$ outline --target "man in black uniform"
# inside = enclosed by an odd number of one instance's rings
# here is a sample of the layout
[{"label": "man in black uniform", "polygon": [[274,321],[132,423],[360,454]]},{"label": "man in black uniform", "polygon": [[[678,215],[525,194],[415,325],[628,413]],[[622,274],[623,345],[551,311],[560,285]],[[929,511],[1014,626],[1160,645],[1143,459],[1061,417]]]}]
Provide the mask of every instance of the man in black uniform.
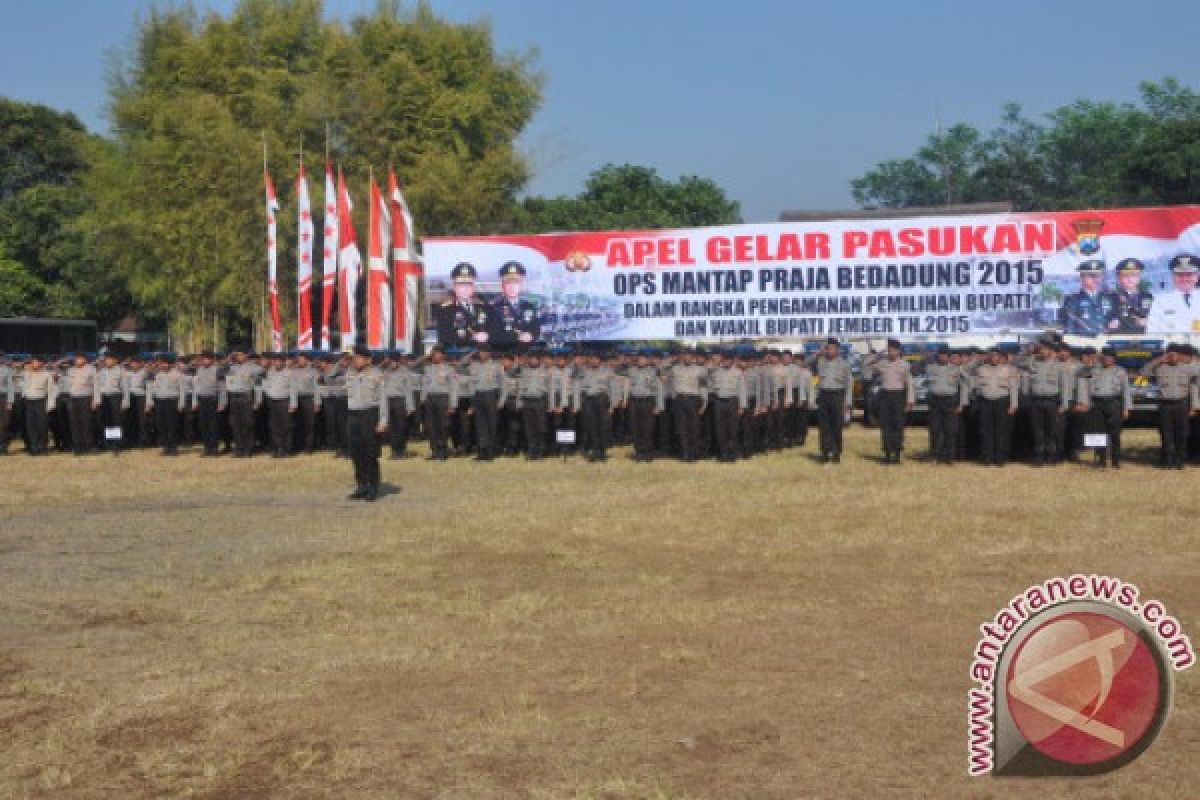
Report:
[{"label": "man in black uniform", "polygon": [[489,341],[488,327],[490,312],[487,304],[477,297],[475,284],[477,276],[476,268],[468,262],[461,262],[452,269],[453,297],[443,302],[434,309],[439,344],[448,348],[469,348]]},{"label": "man in black uniform", "polygon": [[527,270],[519,262],[509,261],[499,269],[502,291],[502,295],[490,308],[488,327],[489,343],[498,347],[533,345],[540,339],[541,329],[537,306],[521,296]]},{"label": "man in black uniform", "polygon": [[1106,332],[1112,334],[1145,334],[1153,297],[1150,292],[1141,290],[1140,284],[1144,268],[1143,262],[1136,258],[1125,258],[1116,265],[1118,288],[1112,292],[1114,305],[1106,325]]}]

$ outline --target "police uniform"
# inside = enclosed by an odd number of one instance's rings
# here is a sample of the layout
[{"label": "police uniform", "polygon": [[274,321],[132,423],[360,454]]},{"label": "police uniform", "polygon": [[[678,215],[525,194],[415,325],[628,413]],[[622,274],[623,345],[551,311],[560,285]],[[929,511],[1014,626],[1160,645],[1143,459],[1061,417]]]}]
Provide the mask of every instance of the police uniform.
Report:
[{"label": "police uniform", "polygon": [[173,357],[167,356],[165,360],[166,368],[158,368],[147,385],[147,395],[146,412],[153,414],[158,438],[157,444],[162,448],[164,455],[176,455],[178,451],[180,414],[184,407],[185,399],[182,383],[182,376],[175,363]]},{"label": "police uniform", "polygon": [[[1161,446],[1161,464],[1167,468],[1182,469],[1184,464],[1189,433],[1191,409],[1200,404],[1194,370],[1190,364],[1162,362],[1152,363],[1143,368],[1143,373],[1156,379],[1159,397],[1159,423]],[[1180,353],[1179,345],[1168,345],[1167,353]]]},{"label": "police uniform", "polygon": [[407,446],[409,435],[409,415],[413,414],[417,408],[417,397],[420,391],[420,378],[408,365],[401,363],[392,363],[384,372],[384,389],[389,411],[389,440],[392,459],[401,458],[407,456]]},{"label": "police uniform", "polygon": [[[1150,292],[1137,289],[1128,292],[1119,286],[1111,292],[1113,300],[1113,311],[1105,330],[1111,334],[1142,334],[1147,332],[1147,324],[1153,301],[1153,296]],[[1144,264],[1137,258],[1126,258],[1118,263],[1115,270],[1118,274],[1130,272],[1135,272],[1140,276],[1144,270]]]},{"label": "police uniform", "polygon": [[327,357],[328,361],[323,366],[320,382],[322,398],[323,429],[326,447],[333,450],[338,457],[346,457],[347,404],[346,385],[345,381],[347,369],[337,358]]},{"label": "police uniform", "polygon": [[633,365],[627,372],[629,414],[635,461],[646,462],[653,460],[655,445],[655,419],[661,416],[665,406],[665,393],[662,379],[656,368],[648,364],[644,366]]},{"label": "police uniform", "polygon": [[517,383],[518,403],[522,417],[522,426],[526,436],[527,456],[535,460],[544,456],[547,437],[546,416],[554,388],[552,375],[544,366],[538,365],[524,364],[521,369]]},{"label": "police uniform", "polygon": [[727,463],[735,461],[739,454],[737,442],[737,433],[740,419],[746,414],[749,390],[746,372],[727,361],[709,373],[709,388],[714,398],[714,409],[716,432],[716,451],[719,462]]},{"label": "police uniform", "polygon": [[7,453],[9,438],[9,427],[15,404],[15,382],[12,367],[7,363],[0,363],[0,456]]},{"label": "police uniform", "polygon": [[[1066,334],[1093,336],[1105,334],[1107,322],[1115,316],[1116,308],[1112,293],[1101,291],[1090,293],[1082,289],[1065,297],[1059,313],[1061,323]],[[1102,261],[1094,259],[1081,263],[1075,270],[1081,274],[1103,274],[1105,267]]]},{"label": "police uniform", "polygon": [[622,400],[618,379],[611,367],[602,363],[598,365],[584,367],[579,378],[573,385],[573,405],[582,411],[583,442],[582,447],[590,460],[606,460],[612,431],[612,414],[615,407]]},{"label": "police uniform", "polygon": [[148,378],[148,369],[137,359],[131,363],[123,372],[123,388],[129,399],[129,404],[125,428],[125,446],[144,448],[149,444],[149,434],[145,412],[146,392],[146,385]]},{"label": "police uniform", "polygon": [[447,443],[449,418],[451,413],[458,405],[459,380],[457,371],[453,365],[444,362],[438,364],[430,363],[425,366],[421,378],[421,399],[425,412],[426,431],[431,449],[430,458],[440,460],[448,459]]},{"label": "police uniform", "polygon": [[[435,308],[435,319],[439,344],[448,348],[460,348],[471,347],[481,340],[487,341],[490,312],[487,304],[478,298],[468,302],[459,302],[456,297],[443,302]],[[473,265],[463,262],[455,266],[450,273],[453,283],[475,283],[477,273]]]},{"label": "police uniform", "polygon": [[91,363],[80,366],[71,366],[66,371],[66,381],[71,444],[75,455],[83,455],[91,450],[93,438],[93,411],[100,406],[100,389],[97,377],[97,370]]},{"label": "police uniform", "polygon": [[[815,403],[813,380],[812,374],[802,359],[797,359],[790,353],[786,353],[784,366],[788,371],[787,384],[790,394],[790,407],[785,407],[785,421],[786,443],[790,446],[803,447],[806,443],[809,424],[810,406]],[[787,358],[792,358],[791,363],[787,363]]]},{"label": "police uniform", "polygon": [[[959,426],[962,414],[969,402],[969,381],[961,366],[948,363],[933,363],[926,366],[925,373],[929,409],[927,423],[931,456],[939,463],[951,463],[956,458]],[[938,355],[948,354],[948,350],[943,348]]]},{"label": "police uniform", "polygon": [[1007,462],[1011,446],[1011,421],[1018,408],[1020,384],[1020,377],[1015,368],[1007,364],[983,363],[975,369],[972,382],[979,407],[980,454],[983,465],[1003,466]]},{"label": "police uniform", "polygon": [[[836,464],[840,459],[842,448],[842,434],[845,421],[850,413],[852,401],[853,377],[849,362],[840,355],[831,359],[819,354],[815,362],[815,373],[817,377],[816,407],[818,414],[821,455],[823,459],[832,459]],[[836,339],[830,339],[827,344],[839,344]]]},{"label": "police uniform", "polygon": [[227,368],[224,376],[225,400],[228,411],[228,419],[231,429],[235,457],[251,457],[254,449],[254,411],[257,388],[257,368],[246,360],[240,363],[236,361]]},{"label": "police uniform", "polygon": [[700,454],[700,420],[707,406],[707,369],[701,365],[678,363],[670,369],[670,382],[672,397],[672,407],[678,432],[680,455],[683,460],[688,462],[696,460]]},{"label": "police uniform", "polygon": [[[1119,468],[1121,459],[1121,438],[1123,417],[1132,410],[1132,391],[1126,370],[1115,364],[1111,367],[1097,366],[1080,375],[1077,386],[1077,404],[1089,413],[1089,429],[1107,435],[1108,447],[1097,450],[1097,464],[1104,465],[1108,460],[1114,468]],[[1105,355],[1112,355],[1112,351],[1106,348]]]},{"label": "police uniform", "polygon": [[268,438],[273,457],[285,457],[289,454],[292,435],[291,430],[291,415],[295,413],[297,406],[297,394],[290,370],[284,366],[272,365],[262,377],[259,389],[260,404],[264,402],[267,410]]},{"label": "police uniform", "polygon": [[43,366],[34,370],[30,364],[23,370],[22,383],[22,392],[28,452],[32,455],[44,455],[48,448],[48,411],[55,406],[58,393],[57,375]]},{"label": "police uniform", "polygon": [[220,441],[220,424],[219,409],[225,404],[222,395],[225,390],[219,368],[216,363],[211,363],[213,356],[211,352],[205,351],[200,355],[211,362],[206,365],[196,366],[192,378],[191,408],[198,422],[199,436],[204,456],[211,457],[217,455]]},{"label": "police uniform", "polygon": [[[907,410],[915,404],[915,388],[909,363],[902,355],[892,360],[889,353],[888,357],[878,361],[875,367],[879,379],[878,412],[885,463],[900,463],[900,453],[903,449],[904,432]],[[888,349],[900,350],[900,341],[889,340]]]},{"label": "police uniform", "polygon": [[497,360],[490,357],[488,361],[474,360],[467,366],[473,392],[471,396],[471,407],[475,425],[477,445],[477,459],[487,461],[493,459],[497,452],[498,410],[506,401],[503,368]]},{"label": "police uniform", "polygon": [[303,366],[295,365],[289,368],[296,396],[295,441],[296,448],[311,453],[316,449],[316,417],[321,411],[322,399],[319,387],[319,371],[310,363]]},{"label": "police uniform", "polygon": [[[362,499],[371,502],[377,499],[381,480],[379,460],[380,448],[378,429],[388,427],[388,405],[384,388],[384,377],[378,368],[368,364],[361,368],[352,366],[346,374],[347,422],[347,449],[353,464],[357,489],[350,495],[350,499]],[[355,348],[355,356],[370,358],[370,353],[364,348]]]},{"label": "police uniform", "polygon": [[1072,376],[1058,360],[1042,356],[1030,362],[1022,377],[1022,394],[1027,396],[1026,408],[1033,440],[1033,454],[1035,463],[1040,464],[1057,461],[1061,456],[1059,445],[1059,430],[1065,421],[1063,416],[1068,409],[1070,394],[1065,384]]},{"label": "police uniform", "polygon": [[[541,336],[541,324],[537,306],[523,297],[518,297],[517,302],[512,302],[502,293],[489,308],[488,327],[489,343],[498,347],[533,344],[539,341]],[[525,267],[515,260],[504,264],[499,271],[501,283],[522,282],[526,275]]]}]

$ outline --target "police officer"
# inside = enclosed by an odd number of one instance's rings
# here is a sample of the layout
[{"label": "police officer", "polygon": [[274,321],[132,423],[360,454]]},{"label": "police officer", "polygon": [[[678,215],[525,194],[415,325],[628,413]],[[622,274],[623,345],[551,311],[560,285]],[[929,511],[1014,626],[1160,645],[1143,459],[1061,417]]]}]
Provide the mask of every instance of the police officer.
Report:
[{"label": "police officer", "polygon": [[443,347],[464,348],[489,341],[488,325],[490,314],[487,304],[476,296],[476,268],[468,262],[461,262],[452,269],[453,296],[436,307],[435,319],[439,342]]},{"label": "police officer", "polygon": [[1105,333],[1107,324],[1117,310],[1113,295],[1102,290],[1105,263],[1097,259],[1089,259],[1079,264],[1076,269],[1080,279],[1080,291],[1065,296],[1059,315],[1065,333],[1070,334],[1093,336]]},{"label": "police officer", "polygon": [[379,459],[380,451],[379,436],[386,432],[388,424],[388,405],[384,389],[384,379],[380,370],[373,366],[371,352],[363,346],[354,348],[351,366],[346,376],[347,420],[347,448],[354,467],[356,489],[347,499],[361,499],[373,503],[378,497],[381,478]]},{"label": "police officer", "polygon": [[316,448],[316,420],[321,411],[322,399],[319,384],[320,371],[310,362],[308,353],[300,352],[296,355],[294,365],[289,369],[296,396],[295,426],[296,430],[295,445],[299,449],[312,454]]},{"label": "police officer", "polygon": [[164,353],[158,357],[153,377],[147,384],[146,414],[153,414],[158,438],[157,444],[162,448],[163,456],[178,456],[180,414],[184,408],[183,377],[178,368],[174,354]]},{"label": "police officer", "polygon": [[527,361],[521,368],[517,384],[518,401],[522,416],[522,427],[526,434],[527,456],[530,460],[538,460],[544,456],[547,439],[547,413],[554,389],[551,375],[541,364],[539,352],[533,351],[528,354]]},{"label": "police officer", "polygon": [[105,445],[114,452],[119,451],[122,441],[121,437],[109,438],[106,430],[113,427],[121,431],[123,415],[130,405],[130,401],[124,368],[120,365],[116,356],[110,352],[104,356],[102,366],[97,372],[96,380],[100,399],[100,428]]},{"label": "police officer", "polygon": [[[254,448],[254,411],[257,388],[257,369],[249,362],[246,351],[238,347],[233,354],[233,363],[229,365],[225,375],[225,403],[228,409],[228,418],[232,434],[234,449],[234,456],[238,458],[248,458],[252,456]],[[225,410],[225,406],[219,405],[219,410]]]},{"label": "police officer", "polygon": [[260,383],[260,403],[265,403],[267,410],[268,438],[273,457],[281,458],[289,456],[291,436],[291,417],[297,410],[297,394],[290,370],[285,365],[285,360],[282,354],[276,353],[268,356],[268,367]]},{"label": "police officer", "polygon": [[739,422],[747,413],[749,389],[746,372],[736,366],[734,358],[728,353],[721,358],[720,366],[710,372],[709,379],[709,387],[714,396],[714,407],[716,435],[716,453],[718,461],[722,463],[734,463],[739,456],[738,437]]},{"label": "police officer", "polygon": [[508,261],[499,270],[502,293],[501,297],[494,302],[489,310],[488,326],[489,342],[498,347],[517,345],[528,346],[540,340],[541,326],[537,306],[521,296],[526,273],[525,267],[517,261]]},{"label": "police officer", "polygon": [[146,386],[149,375],[146,365],[140,354],[130,357],[124,373],[124,384],[123,389],[129,398],[129,406],[126,424],[126,447],[145,448],[149,443],[148,427],[145,410],[146,394]]},{"label": "police officer", "polygon": [[1200,405],[1194,371],[1190,365],[1182,363],[1180,345],[1173,343],[1166,348],[1164,355],[1153,360],[1142,369],[1141,373],[1156,380],[1159,396],[1159,423],[1161,446],[1160,465],[1169,469],[1183,469],[1189,432],[1189,415]]},{"label": "police officer", "polygon": [[30,358],[23,372],[22,387],[27,446],[30,455],[45,455],[48,450],[48,410],[54,407],[57,399],[58,387],[56,377],[52,371],[44,368],[45,363],[41,357],[34,354]]},{"label": "police officer", "polygon": [[915,389],[910,365],[903,357],[901,342],[895,339],[888,339],[885,358],[877,362],[875,369],[879,380],[878,410],[885,464],[899,464],[903,443],[906,414],[912,411],[915,401]]},{"label": "police officer", "polygon": [[592,354],[588,359],[580,377],[574,384],[573,399],[575,408],[581,409],[585,453],[588,461],[606,461],[612,430],[612,416],[616,406],[623,402],[617,377],[611,367],[603,363],[599,354]]},{"label": "police officer", "polygon": [[14,376],[9,358],[0,353],[0,456],[7,453],[9,438],[9,426],[14,411],[16,394]]},{"label": "police officer", "polygon": [[1141,290],[1140,284],[1144,269],[1144,263],[1136,258],[1127,258],[1118,262],[1115,271],[1117,276],[1118,286],[1112,293],[1114,306],[1111,317],[1107,320],[1106,329],[1109,334],[1143,334],[1147,332],[1147,322],[1152,306],[1153,296],[1150,292]]},{"label": "police officer", "polygon": [[957,454],[958,431],[962,415],[969,401],[969,381],[961,366],[953,363],[950,348],[942,344],[938,349],[935,362],[926,366],[925,373],[928,392],[928,428],[931,456],[938,464],[952,464]]},{"label": "police officer", "polygon": [[222,395],[226,391],[212,350],[203,350],[196,359],[192,381],[191,407],[198,423],[200,441],[202,446],[202,457],[215,457],[219,454],[220,432],[220,423],[219,410],[224,404]]},{"label": "police officer", "polygon": [[476,435],[477,450],[476,461],[492,461],[497,451],[498,410],[506,402],[503,369],[501,364],[493,358],[491,347],[485,343],[478,347],[476,357],[468,366],[472,390],[470,413],[474,420]]},{"label": "police officer", "polygon": [[504,456],[516,456],[520,451],[521,430],[520,411],[518,407],[517,387],[519,371],[516,356],[506,353],[500,358],[503,371],[503,394],[505,401],[500,411],[500,430],[498,441],[504,442]]},{"label": "police officer", "polygon": [[346,443],[347,407],[345,380],[349,365],[346,355],[329,354],[325,358],[321,375],[323,424],[326,447],[335,451],[335,457],[342,458],[347,457]]},{"label": "police officer", "polygon": [[809,424],[810,406],[815,403],[813,375],[802,358],[798,358],[790,349],[783,352],[781,361],[787,372],[788,401],[785,405],[785,441],[788,446],[803,447],[806,443]]},{"label": "police officer", "polygon": [[629,415],[635,462],[649,462],[653,460],[655,445],[655,420],[661,417],[665,404],[665,396],[662,378],[651,362],[649,353],[642,349],[637,356],[635,364],[627,371]]},{"label": "police officer", "polygon": [[701,356],[682,352],[678,361],[670,370],[670,381],[672,396],[672,411],[677,425],[681,459],[686,462],[696,461],[700,455],[700,422],[707,405],[707,368],[700,363]]},{"label": "police officer", "polygon": [[1011,446],[1011,423],[1018,410],[1020,383],[1020,377],[1015,368],[1005,362],[1004,354],[996,347],[988,353],[988,361],[975,368],[973,379],[973,388],[977,395],[978,406],[981,462],[986,466],[1002,466],[1007,462]]},{"label": "police officer", "polygon": [[435,347],[430,351],[429,362],[424,369],[421,380],[421,400],[425,410],[425,427],[431,449],[430,460],[448,460],[448,426],[459,401],[458,393],[459,383],[457,371],[453,365],[446,363],[444,353],[440,347]]},{"label": "police officer", "polygon": [[99,408],[101,395],[97,377],[97,371],[84,354],[75,354],[73,365],[66,370],[66,387],[68,395],[68,408],[71,444],[75,455],[80,456],[87,454],[92,449],[93,435],[93,412]]},{"label": "police officer", "polygon": [[1090,430],[1106,434],[1108,446],[1097,450],[1096,457],[1096,466],[1104,467],[1108,461],[1114,469],[1120,469],[1122,422],[1130,417],[1132,406],[1132,391],[1126,370],[1117,365],[1115,349],[1106,346],[1101,353],[1101,364],[1081,374],[1078,381],[1077,407],[1080,412],[1090,416]]},{"label": "police officer", "polygon": [[1034,464],[1040,466],[1057,462],[1061,456],[1059,449],[1059,428],[1066,423],[1063,416],[1067,412],[1070,394],[1064,385],[1071,375],[1053,355],[1048,344],[1039,343],[1033,360],[1029,362],[1022,376],[1022,394],[1027,396],[1026,409],[1032,434]]},{"label": "police officer", "polygon": [[384,364],[384,390],[388,405],[389,437],[392,460],[408,457],[407,448],[409,433],[409,418],[418,408],[417,398],[420,392],[420,377],[411,369],[409,356],[398,352]]},{"label": "police officer", "polygon": [[823,351],[815,359],[814,372],[817,377],[816,406],[820,436],[821,463],[840,463],[843,441],[842,437],[843,427],[851,413],[853,378],[850,364],[841,354],[841,346],[837,338],[827,338]]}]

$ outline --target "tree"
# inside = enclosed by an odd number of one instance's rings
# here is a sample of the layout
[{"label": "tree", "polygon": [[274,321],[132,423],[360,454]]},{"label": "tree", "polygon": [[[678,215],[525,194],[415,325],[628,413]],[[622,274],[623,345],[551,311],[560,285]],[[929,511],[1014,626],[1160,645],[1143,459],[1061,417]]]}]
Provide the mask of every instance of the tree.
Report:
[{"label": "tree", "polygon": [[[423,1],[408,13],[396,1],[379,3],[374,13],[343,22],[325,20],[321,0],[241,0],[228,17],[181,8],[150,12],[137,31],[131,56],[117,68],[109,89],[115,143],[91,174],[88,187],[97,200],[87,228],[97,248],[127,277],[131,291],[144,308],[167,316],[173,332],[191,347],[212,343],[214,320],[233,321],[235,330],[262,321],[265,277],[262,165],[264,143],[280,200],[279,283],[286,319],[293,301],[295,280],[293,180],[300,148],[319,164],[329,135],[332,157],[342,165],[356,202],[355,225],[366,227],[368,170],[395,166],[423,233],[489,231],[511,223],[516,193],[527,178],[525,163],[513,144],[540,101],[540,85],[527,56],[497,55],[486,24],[455,25],[438,18]],[[312,186],[314,206],[323,204],[319,167]]]},{"label": "tree", "polygon": [[1169,78],[1160,83],[1142,83],[1140,105],[1080,100],[1047,114],[1043,123],[1023,117],[1020,106],[1012,102],[1004,107],[1001,126],[984,137],[967,125],[956,125],[944,134],[933,134],[912,158],[882,162],[851,183],[856,202],[868,207],[898,207],[969,201],[1009,201],[1017,210],[1044,210],[1198,202],[1200,198],[1200,96]]},{"label": "tree", "polygon": [[685,176],[674,182],[664,179],[649,167],[609,164],[591,174],[582,193],[575,197],[528,197],[522,202],[517,214],[515,226],[517,230],[537,232],[587,230],[653,229],[675,227],[693,227],[741,222],[738,204],[727,199],[725,192],[711,180],[692,176]]}]

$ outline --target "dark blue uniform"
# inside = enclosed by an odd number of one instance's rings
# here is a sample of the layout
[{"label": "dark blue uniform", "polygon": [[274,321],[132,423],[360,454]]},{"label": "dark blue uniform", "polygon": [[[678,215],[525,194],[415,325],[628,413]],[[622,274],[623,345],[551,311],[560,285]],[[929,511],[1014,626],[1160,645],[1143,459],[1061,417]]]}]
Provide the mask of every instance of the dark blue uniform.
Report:
[{"label": "dark blue uniform", "polygon": [[1133,334],[1146,333],[1146,323],[1154,296],[1146,291],[1127,292],[1119,289],[1112,293],[1114,309],[1109,319],[1110,324],[1114,319],[1118,322],[1118,326],[1107,331],[1110,333]]},{"label": "dark blue uniform", "polygon": [[1092,295],[1082,291],[1068,295],[1064,300],[1059,315],[1065,333],[1070,334],[1094,336],[1106,333],[1105,325],[1115,314],[1116,304],[1111,293],[1105,292]]}]

